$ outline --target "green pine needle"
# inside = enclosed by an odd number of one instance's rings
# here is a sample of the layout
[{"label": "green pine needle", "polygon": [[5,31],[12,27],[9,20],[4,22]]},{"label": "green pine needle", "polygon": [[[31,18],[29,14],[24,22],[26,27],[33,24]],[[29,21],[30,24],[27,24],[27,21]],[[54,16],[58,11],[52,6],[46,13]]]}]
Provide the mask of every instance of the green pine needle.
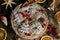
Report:
[{"label": "green pine needle", "polygon": [[45,10],[49,13],[47,13],[49,21],[52,19],[54,23],[54,26],[58,26],[58,22],[56,18],[53,16],[55,16],[54,11],[50,10]]}]

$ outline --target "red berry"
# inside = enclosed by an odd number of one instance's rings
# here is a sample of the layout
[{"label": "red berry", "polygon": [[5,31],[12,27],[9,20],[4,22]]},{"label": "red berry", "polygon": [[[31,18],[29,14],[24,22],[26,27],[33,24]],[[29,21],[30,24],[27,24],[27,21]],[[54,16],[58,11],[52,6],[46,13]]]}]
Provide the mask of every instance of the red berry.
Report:
[{"label": "red berry", "polygon": [[48,30],[51,31],[52,31],[52,27],[49,27]]},{"label": "red berry", "polygon": [[31,36],[31,34],[29,33],[25,33],[26,36]]},{"label": "red berry", "polygon": [[0,20],[5,20],[2,18],[4,17],[0,15]]},{"label": "red berry", "polygon": [[50,24],[48,26],[48,30],[51,31],[52,31],[53,26]]},{"label": "red berry", "polygon": [[26,14],[22,12],[20,12],[23,17],[30,17],[31,14]]},{"label": "red berry", "polygon": [[30,17],[31,14],[26,14],[27,19],[29,17]]},{"label": "red berry", "polygon": [[52,23],[47,26],[49,27],[53,27],[53,24]]},{"label": "red berry", "polygon": [[26,14],[22,12],[19,13],[24,17],[26,16]]},{"label": "red berry", "polygon": [[42,27],[45,28],[46,26],[46,24],[42,24]]},{"label": "red berry", "polygon": [[45,10],[42,9],[38,10],[39,12],[43,13],[44,11]]}]

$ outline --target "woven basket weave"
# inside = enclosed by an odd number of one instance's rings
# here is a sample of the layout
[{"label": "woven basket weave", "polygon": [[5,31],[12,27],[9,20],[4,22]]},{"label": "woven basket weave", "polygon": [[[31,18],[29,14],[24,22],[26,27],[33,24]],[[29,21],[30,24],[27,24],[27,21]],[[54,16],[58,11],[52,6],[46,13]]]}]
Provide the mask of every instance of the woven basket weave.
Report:
[{"label": "woven basket weave", "polygon": [[[15,21],[14,20],[15,18],[16,20],[15,15],[19,15],[16,17],[20,18],[20,17],[19,13],[17,13],[21,8],[20,9],[21,3],[20,5],[16,7],[14,11],[12,12],[11,17],[11,21],[12,27],[16,34],[21,37],[25,39],[34,39],[42,36],[45,32],[47,28],[48,24],[48,18],[46,14],[47,14],[45,10],[45,14],[43,15],[46,16],[45,20],[46,18],[46,23],[47,25],[45,29],[36,37],[26,37],[28,36],[25,37],[22,35],[17,31],[18,27],[21,23],[21,21],[20,23],[17,19],[18,23]],[[44,8],[39,5],[36,3],[32,3],[32,4],[36,5],[35,4],[39,6],[43,9],[46,10]],[[28,6],[31,5],[30,3]],[[25,19],[26,18],[22,19],[25,20]],[[26,5],[25,7],[27,7]],[[22,6],[22,8],[23,8],[23,7]],[[20,20],[20,19],[19,18],[19,20]]]}]

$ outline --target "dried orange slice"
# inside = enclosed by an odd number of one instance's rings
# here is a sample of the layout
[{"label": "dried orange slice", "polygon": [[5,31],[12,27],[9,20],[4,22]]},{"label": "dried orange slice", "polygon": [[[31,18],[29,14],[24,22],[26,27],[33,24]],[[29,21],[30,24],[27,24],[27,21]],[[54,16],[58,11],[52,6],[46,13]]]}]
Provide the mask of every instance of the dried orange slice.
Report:
[{"label": "dried orange slice", "polygon": [[35,2],[35,0],[28,0],[28,2]]},{"label": "dried orange slice", "polygon": [[0,28],[0,40],[6,40],[7,34],[6,30],[2,28]]},{"label": "dried orange slice", "polygon": [[47,0],[34,0],[39,3],[43,3]]},{"label": "dried orange slice", "polygon": [[43,40],[52,40],[54,39],[50,36],[44,36],[40,39]]},{"label": "dried orange slice", "polygon": [[55,15],[55,16],[59,23],[60,21],[60,11],[58,11]]}]

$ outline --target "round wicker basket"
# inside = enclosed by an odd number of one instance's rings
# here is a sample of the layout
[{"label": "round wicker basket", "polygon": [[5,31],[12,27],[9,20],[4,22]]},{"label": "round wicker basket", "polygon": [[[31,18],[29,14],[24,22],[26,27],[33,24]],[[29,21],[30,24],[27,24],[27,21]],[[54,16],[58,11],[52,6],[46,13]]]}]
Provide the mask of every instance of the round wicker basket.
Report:
[{"label": "round wicker basket", "polygon": [[[19,36],[25,39],[35,39],[35,38],[41,37],[45,32],[47,28],[48,25],[48,16],[47,16],[47,13],[44,8],[39,5],[37,3],[33,3],[28,5],[28,6],[25,6],[21,8],[21,6],[22,4],[21,4],[14,9],[14,11],[12,12],[12,14],[11,14],[11,24],[12,24],[12,27],[15,32]],[[35,18],[36,20],[41,17],[44,18],[43,20],[45,20],[44,23],[40,23],[37,21],[32,22],[33,25],[35,25],[36,24],[36,26],[39,25],[36,30],[35,29],[34,30],[32,28],[34,28],[34,27],[36,28],[35,26],[32,27],[31,25],[28,24],[28,25],[27,25],[23,27],[23,26],[21,27],[21,24],[23,22],[24,23],[25,21],[22,20],[27,20],[29,17],[30,16],[30,18],[32,18],[32,20]],[[29,8],[33,8],[29,12],[31,11],[33,13],[31,14],[32,16],[29,15],[26,16],[26,15],[23,18],[20,13],[21,13],[21,11],[23,12],[24,11],[25,12],[27,10],[28,11]],[[37,9],[41,9],[39,11],[41,11],[41,12],[39,12],[37,11],[39,14],[37,14],[38,16],[33,15],[36,12],[35,9],[37,10]],[[28,23],[28,21],[25,22]],[[23,31],[20,30],[22,29]],[[31,34],[28,33],[30,32]],[[16,19],[18,19],[17,21]],[[28,27],[28,25],[30,26]],[[33,34],[34,36],[32,36]],[[34,23],[36,23],[34,24]],[[44,26],[42,27],[42,26]],[[29,30],[27,31],[27,30]],[[34,31],[32,32],[32,31]],[[36,32],[34,33],[34,32]],[[27,14],[27,13],[26,13]],[[44,27],[44,28],[43,28]],[[38,30],[37,29],[38,29]],[[26,30],[26,31],[25,30]],[[26,33],[25,32],[26,32]],[[25,34],[24,34],[25,33]]]}]

